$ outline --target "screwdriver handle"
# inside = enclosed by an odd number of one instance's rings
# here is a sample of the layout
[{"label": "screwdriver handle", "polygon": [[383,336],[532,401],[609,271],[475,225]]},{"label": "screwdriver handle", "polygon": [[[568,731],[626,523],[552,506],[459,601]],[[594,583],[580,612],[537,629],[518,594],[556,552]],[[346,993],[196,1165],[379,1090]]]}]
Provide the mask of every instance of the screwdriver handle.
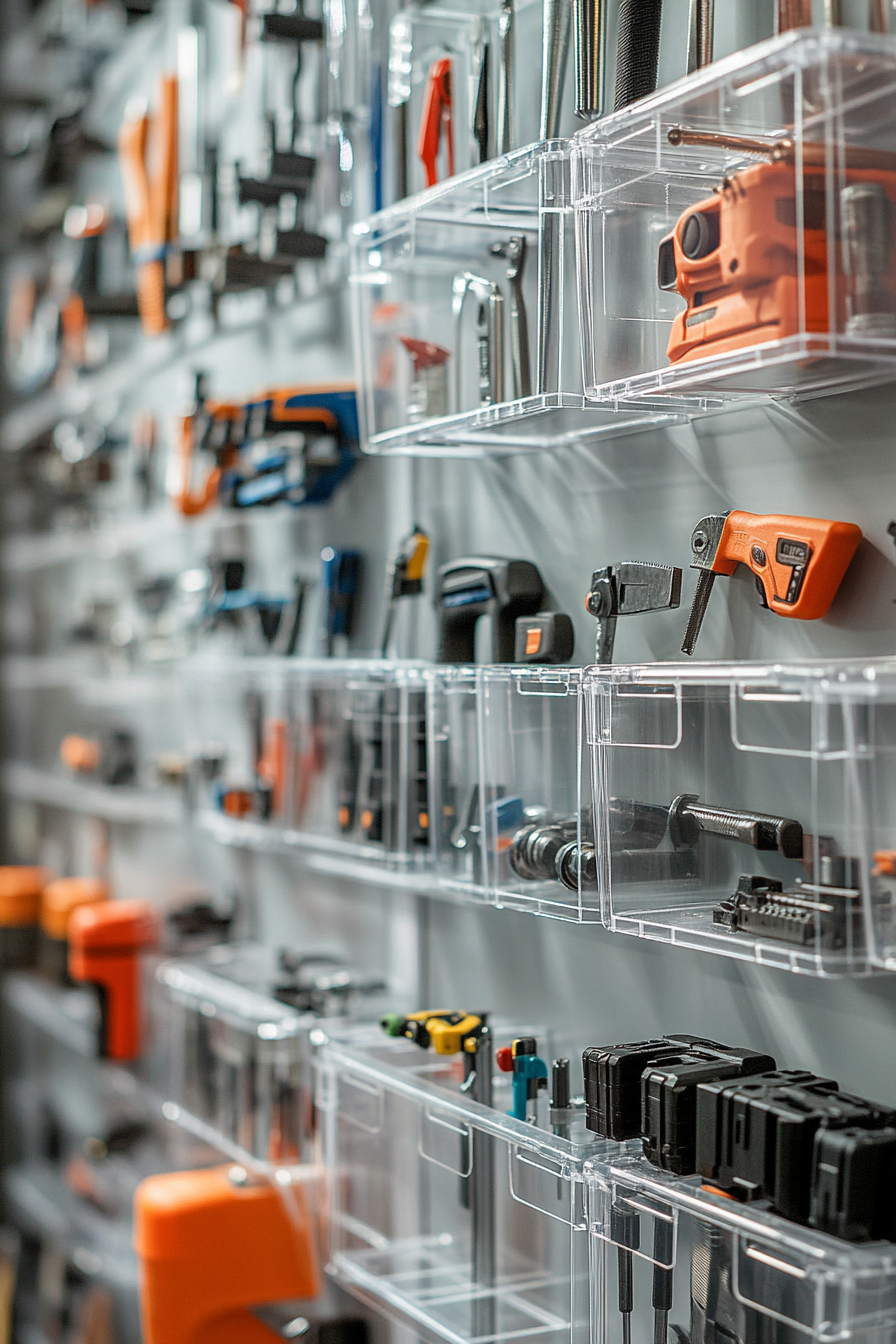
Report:
[{"label": "screwdriver handle", "polygon": [[714,573],[731,575],[739,562],[747,565],[761,583],[766,605],[779,616],[805,620],[819,619],[827,613],[862,537],[861,529],[852,523],[785,515],[756,515],[734,510],[727,517],[711,568]]}]

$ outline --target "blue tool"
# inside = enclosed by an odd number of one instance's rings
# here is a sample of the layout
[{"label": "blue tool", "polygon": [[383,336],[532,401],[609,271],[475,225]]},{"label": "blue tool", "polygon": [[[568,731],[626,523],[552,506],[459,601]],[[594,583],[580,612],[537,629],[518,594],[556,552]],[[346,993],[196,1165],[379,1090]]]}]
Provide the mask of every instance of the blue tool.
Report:
[{"label": "blue tool", "polygon": [[548,1070],[544,1060],[537,1055],[537,1042],[535,1038],[527,1037],[514,1040],[509,1047],[503,1047],[496,1052],[496,1062],[502,1072],[512,1072],[512,1107],[507,1113],[521,1121],[536,1122],[535,1104],[538,1091],[547,1089]]},{"label": "blue tool", "polygon": [[357,598],[360,587],[363,558],[360,552],[325,546],[321,552],[322,568],[321,582],[322,596],[322,645],[327,656],[332,656],[335,638],[348,637],[352,631]]}]

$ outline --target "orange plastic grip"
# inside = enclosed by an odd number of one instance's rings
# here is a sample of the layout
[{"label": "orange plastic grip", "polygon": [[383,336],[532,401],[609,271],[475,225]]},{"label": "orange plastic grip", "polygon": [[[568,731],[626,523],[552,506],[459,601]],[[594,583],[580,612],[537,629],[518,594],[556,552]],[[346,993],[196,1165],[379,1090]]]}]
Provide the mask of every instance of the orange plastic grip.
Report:
[{"label": "orange plastic grip", "polygon": [[819,619],[827,613],[862,537],[861,528],[851,523],[784,515],[757,515],[734,510],[727,518],[712,568],[715,573],[732,575],[738,562],[747,565],[762,583],[768,607],[782,617],[810,620]]},{"label": "orange plastic grip", "polygon": [[204,1170],[177,1172],[149,1177],[137,1187],[134,1203],[134,1245],[141,1262],[141,1310],[144,1344],[269,1344],[275,1336],[247,1310],[253,1305],[292,1299],[312,1300],[322,1290],[311,1217],[300,1185],[281,1192],[268,1183],[237,1186],[229,1179],[227,1166]]},{"label": "orange plastic grip", "polygon": [[97,986],[102,996],[101,1051],[104,1058],[126,1061],[138,1058],[142,1049],[141,953],[157,944],[158,938],[157,916],[153,907],[140,899],[81,906],[72,913],[69,923],[69,970],[72,980]]},{"label": "orange plastic grip", "polygon": [[418,156],[423,164],[427,187],[437,183],[437,161],[442,128],[445,129],[449,177],[454,175],[454,160],[452,110],[451,63],[449,58],[445,57],[434,61],[429,72],[418,141]]}]

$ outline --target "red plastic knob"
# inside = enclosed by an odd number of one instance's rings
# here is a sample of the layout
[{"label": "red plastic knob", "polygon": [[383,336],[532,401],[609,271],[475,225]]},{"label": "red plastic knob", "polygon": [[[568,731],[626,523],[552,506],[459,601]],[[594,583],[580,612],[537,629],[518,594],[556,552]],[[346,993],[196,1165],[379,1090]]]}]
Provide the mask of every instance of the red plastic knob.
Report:
[{"label": "red plastic knob", "polygon": [[496,1063],[499,1069],[504,1072],[512,1072],[513,1068],[513,1058],[511,1046],[500,1047],[496,1052],[495,1057]]}]

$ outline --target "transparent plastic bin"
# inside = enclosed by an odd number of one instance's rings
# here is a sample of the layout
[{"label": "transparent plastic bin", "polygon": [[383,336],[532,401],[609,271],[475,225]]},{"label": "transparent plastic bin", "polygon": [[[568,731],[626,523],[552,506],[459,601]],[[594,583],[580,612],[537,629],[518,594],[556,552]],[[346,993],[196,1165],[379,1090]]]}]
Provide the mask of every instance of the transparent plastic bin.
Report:
[{"label": "transparent plastic bin", "polygon": [[493,902],[557,918],[586,922],[601,921],[594,853],[587,752],[583,750],[584,734],[583,674],[581,669],[529,667],[489,667],[481,670],[483,823],[488,893]]},{"label": "transparent plastic bin", "polygon": [[235,830],[267,824],[287,845],[402,865],[416,861],[428,851],[428,834],[418,821],[425,812],[412,790],[421,783],[420,759],[425,750],[425,684],[419,667],[369,660],[297,659],[249,662],[235,673],[231,664],[194,679],[194,730],[205,740],[219,744],[225,755],[222,777],[226,785],[244,793],[246,813],[229,812],[218,780],[205,792],[206,803],[235,818]]},{"label": "transparent plastic bin", "polygon": [[221,1151],[255,1166],[291,1166],[314,1159],[316,1135],[312,1078],[313,1034],[324,1022],[332,1035],[348,1024],[348,1014],[358,1000],[385,993],[386,983],[376,975],[354,972],[333,957],[310,954],[282,959],[274,949],[253,943],[214,948],[195,961],[172,960],[157,969],[159,1023],[165,1041],[164,1116]]},{"label": "transparent plastic bin", "polygon": [[698,1178],[675,1178],[656,1171],[642,1158],[627,1154],[605,1165],[591,1164],[586,1168],[593,1321],[592,1344],[617,1344],[624,1338],[618,1278],[630,1262],[632,1290],[631,1337],[638,1340],[655,1339],[654,1328],[662,1330],[653,1293],[669,1293],[668,1338],[762,1340],[791,1344],[809,1340],[883,1341],[891,1336],[896,1320],[896,1246],[889,1243],[852,1244],[773,1215],[761,1204],[742,1204],[702,1188]]},{"label": "transparent plastic bin", "polygon": [[[354,230],[351,277],[362,446],[367,452],[481,456],[493,452],[537,451],[666,422],[676,409],[640,403],[636,408],[588,406],[584,398],[573,288],[575,275],[568,142],[557,140],[519,150],[457,176],[377,214]],[[494,253],[514,246],[516,258]]]},{"label": "transparent plastic bin", "polygon": [[730,397],[805,395],[890,380],[896,368],[896,255],[892,222],[896,206],[896,40],[833,27],[788,32],[719,61],[576,134],[572,149],[572,195],[575,207],[586,394],[597,401],[698,393]]},{"label": "transparent plastic bin", "polygon": [[[866,663],[663,665],[589,670],[587,700],[596,817],[599,882],[604,923],[613,930],[813,975],[861,975],[889,962],[895,938],[896,879],[881,872],[875,854],[889,832],[893,796],[887,787],[893,748],[889,722],[893,713],[896,665],[883,661]],[[761,814],[737,839],[738,820],[713,809],[740,809]]]},{"label": "transparent plastic bin", "polygon": [[[584,1216],[582,1172],[585,1159],[602,1145],[585,1131],[580,1111],[565,1136],[505,1115],[509,1099],[508,1075],[496,1075],[493,1107],[482,1106],[460,1092],[461,1059],[438,1057],[403,1039],[387,1039],[380,1035],[349,1044],[328,1042],[318,1057],[318,1100],[323,1116],[325,1157],[330,1183],[330,1272],[352,1295],[428,1339],[585,1340],[588,1332],[587,1251]],[[519,1033],[508,1031],[495,1033],[496,1045]],[[490,1214],[486,1193],[492,1194],[493,1223]]]}]

